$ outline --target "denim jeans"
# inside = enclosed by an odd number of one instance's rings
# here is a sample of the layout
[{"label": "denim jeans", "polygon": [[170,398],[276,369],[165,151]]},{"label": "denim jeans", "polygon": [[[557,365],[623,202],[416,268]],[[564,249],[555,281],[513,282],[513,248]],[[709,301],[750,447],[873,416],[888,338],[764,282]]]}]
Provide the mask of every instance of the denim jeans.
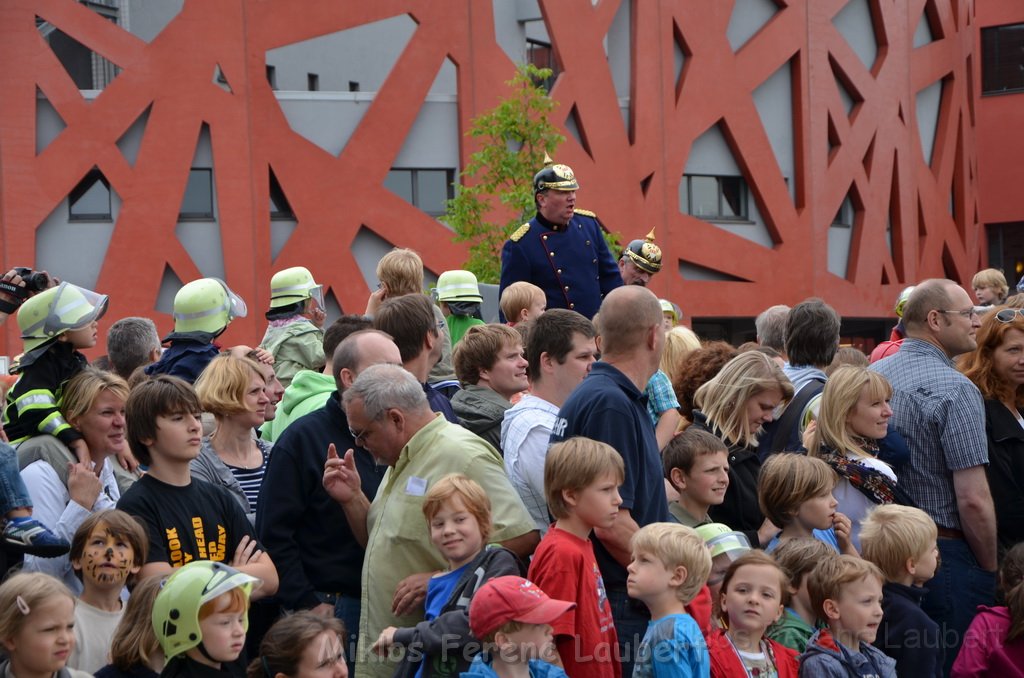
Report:
[{"label": "denim jeans", "polygon": [[650,620],[650,612],[642,602],[630,598],[625,591],[613,590],[608,590],[607,593],[616,629],[621,660],[623,678],[633,675],[633,666],[640,643],[646,633]]},{"label": "denim jeans", "polygon": [[961,646],[965,632],[973,619],[978,605],[993,605],[996,587],[996,574],[980,569],[968,544],[964,540],[939,538],[937,542],[941,559],[941,563],[934,578],[924,585],[928,592],[921,607],[940,627],[940,640],[944,653],[945,676],[949,674]]},{"label": "denim jeans", "polygon": [[5,516],[13,509],[21,507],[31,508],[33,504],[27,488],[20,475],[17,454],[14,448],[0,441],[0,516]]},{"label": "denim jeans", "polygon": [[344,648],[349,677],[355,675],[355,662],[361,607],[361,600],[357,597],[317,592],[317,596],[323,603],[333,603],[335,607],[335,617],[344,623],[346,635]]}]

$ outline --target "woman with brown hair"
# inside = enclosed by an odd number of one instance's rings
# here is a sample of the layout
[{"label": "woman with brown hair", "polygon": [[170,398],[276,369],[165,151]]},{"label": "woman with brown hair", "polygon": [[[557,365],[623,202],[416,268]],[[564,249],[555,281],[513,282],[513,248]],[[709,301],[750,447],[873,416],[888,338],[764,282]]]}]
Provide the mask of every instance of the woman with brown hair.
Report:
[{"label": "woman with brown hair", "polygon": [[978,387],[985,401],[989,463],[987,473],[997,518],[997,539],[1000,552],[1004,552],[1016,543],[1024,539],[1024,396],[1024,310],[1002,307],[986,314],[976,335],[977,349],[964,357],[959,366],[961,372]]}]

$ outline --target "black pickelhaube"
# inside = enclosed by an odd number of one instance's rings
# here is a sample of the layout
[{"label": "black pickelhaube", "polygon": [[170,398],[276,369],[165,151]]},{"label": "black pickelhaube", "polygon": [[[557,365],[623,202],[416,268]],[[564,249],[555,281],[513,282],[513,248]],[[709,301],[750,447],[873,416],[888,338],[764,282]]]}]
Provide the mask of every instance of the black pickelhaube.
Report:
[{"label": "black pickelhaube", "polygon": [[660,271],[662,263],[662,251],[654,242],[654,228],[642,239],[632,240],[623,252],[622,256],[633,262],[639,268],[647,273],[654,274]]},{"label": "black pickelhaube", "polygon": [[533,176],[533,187],[535,193],[547,190],[566,191],[575,191],[579,189],[573,170],[569,166],[561,164],[554,164],[553,160],[545,153],[545,166]]}]

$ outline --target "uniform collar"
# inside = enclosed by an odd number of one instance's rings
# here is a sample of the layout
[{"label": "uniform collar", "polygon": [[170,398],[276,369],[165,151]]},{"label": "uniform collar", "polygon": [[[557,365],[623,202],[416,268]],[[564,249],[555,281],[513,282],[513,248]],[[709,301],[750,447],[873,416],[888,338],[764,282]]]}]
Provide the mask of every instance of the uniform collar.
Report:
[{"label": "uniform collar", "polygon": [[537,222],[542,226],[552,231],[558,232],[562,232],[566,231],[568,225],[566,224],[562,225],[551,222],[542,216],[538,210],[536,217]]}]

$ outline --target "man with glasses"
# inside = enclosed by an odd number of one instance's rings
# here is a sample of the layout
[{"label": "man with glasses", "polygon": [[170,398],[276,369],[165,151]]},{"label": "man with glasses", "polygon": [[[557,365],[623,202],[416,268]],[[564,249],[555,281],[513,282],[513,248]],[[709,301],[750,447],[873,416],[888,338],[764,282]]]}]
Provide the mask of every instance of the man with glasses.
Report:
[{"label": "man with glasses", "polygon": [[930,279],[918,284],[907,301],[903,315],[907,336],[898,352],[870,366],[892,383],[893,423],[910,448],[912,459],[899,470],[899,481],[919,507],[926,511],[937,524],[941,564],[922,607],[943,628],[947,673],[955,658],[963,636],[979,604],[992,605],[995,591],[996,549],[996,526],[994,508],[985,472],[988,460],[983,399],[977,387],[956,369],[952,358],[977,349],[975,334],[981,323],[967,292],[952,280]]},{"label": "man with glasses", "polygon": [[381,463],[390,467],[372,501],[362,489],[353,450],[330,449],[322,477],[325,490],[341,505],[354,535],[366,544],[362,581],[362,600],[356,676],[392,676],[395,667],[368,650],[386,626],[409,627],[423,621],[423,605],[428,579],[448,564],[433,545],[422,512],[426,492],[447,474],[461,473],[480,484],[490,501],[493,528],[488,541],[497,542],[526,560],[540,540],[532,521],[505,473],[501,456],[478,436],[432,412],[417,378],[401,367],[380,364],[364,371],[344,394],[343,402],[353,437]]},{"label": "man with glasses", "polygon": [[379,466],[369,452],[359,447],[341,405],[341,396],[364,370],[376,364],[401,364],[400,351],[389,336],[376,330],[362,329],[351,333],[338,344],[332,355],[332,374],[336,388],[322,407],[293,421],[278,438],[272,450],[261,490],[256,519],[257,533],[271,557],[281,559],[283,576],[277,596],[286,610],[310,609],[324,616],[336,616],[344,621],[349,638],[346,654],[350,661],[354,659],[354,641],[360,613],[360,582],[364,551],[349,527],[342,509],[323,489],[322,479],[327,447],[332,444],[342,450],[354,449],[352,462],[360,472],[361,492],[373,497],[384,475],[385,466]]}]

